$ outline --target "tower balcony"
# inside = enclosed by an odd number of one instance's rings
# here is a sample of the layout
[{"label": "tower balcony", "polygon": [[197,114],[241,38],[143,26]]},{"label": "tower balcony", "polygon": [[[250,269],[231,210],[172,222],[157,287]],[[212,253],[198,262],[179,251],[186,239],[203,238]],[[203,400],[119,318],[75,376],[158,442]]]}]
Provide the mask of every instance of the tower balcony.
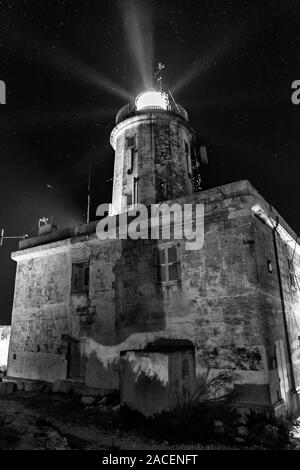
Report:
[{"label": "tower balcony", "polygon": [[151,90],[140,93],[137,97],[135,101],[127,104],[121,108],[117,114],[116,119],[116,125],[125,120],[133,116],[147,112],[170,112],[181,116],[184,120],[188,122],[188,115],[186,111],[182,106],[175,102],[173,98],[167,93],[156,90]]}]

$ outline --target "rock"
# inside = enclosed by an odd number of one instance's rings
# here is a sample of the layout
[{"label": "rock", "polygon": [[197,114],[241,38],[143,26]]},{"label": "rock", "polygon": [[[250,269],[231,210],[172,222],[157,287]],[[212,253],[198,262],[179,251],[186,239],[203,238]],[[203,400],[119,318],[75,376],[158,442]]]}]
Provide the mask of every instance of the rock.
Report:
[{"label": "rock", "polygon": [[102,405],[107,406],[109,404],[110,400],[111,399],[107,396],[105,396],[99,400],[99,405]]},{"label": "rock", "polygon": [[57,380],[56,382],[52,384],[52,392],[55,393],[62,393],[67,394],[71,392],[72,388],[72,382],[65,380]]},{"label": "rock", "polygon": [[28,382],[24,382],[24,388],[25,392],[36,392],[38,389],[38,383],[35,381],[32,381]]},{"label": "rock", "polygon": [[81,399],[81,403],[85,406],[88,406],[94,404],[95,400],[96,400],[95,397],[85,396],[84,395]]},{"label": "rock", "polygon": [[240,443],[244,443],[245,441],[245,439],[241,437],[236,437],[234,438],[235,442]]},{"label": "rock", "polygon": [[99,410],[104,412],[108,410],[108,408],[100,403],[98,403],[97,407]]},{"label": "rock", "polygon": [[214,426],[215,428],[222,427],[223,427],[223,422],[219,420],[215,420],[214,422]]},{"label": "rock", "polygon": [[59,435],[60,434],[56,431],[48,431],[45,437],[43,440],[45,448],[51,450],[63,450],[68,448],[68,443],[67,439]]},{"label": "rock", "polygon": [[249,431],[248,431],[247,427],[243,426],[239,426],[237,429],[237,435],[240,437],[245,438],[249,435]]},{"label": "rock", "polygon": [[116,406],[112,408],[112,411],[116,413],[119,412],[120,408],[121,410],[121,405],[119,404],[120,405],[116,405]]}]

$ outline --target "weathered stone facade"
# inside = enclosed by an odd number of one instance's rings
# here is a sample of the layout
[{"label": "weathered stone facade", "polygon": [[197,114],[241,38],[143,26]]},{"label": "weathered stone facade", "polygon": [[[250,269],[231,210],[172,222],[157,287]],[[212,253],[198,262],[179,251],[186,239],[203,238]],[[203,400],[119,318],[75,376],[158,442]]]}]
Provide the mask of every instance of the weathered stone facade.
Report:
[{"label": "weathered stone facade", "polygon": [[[241,400],[248,404],[270,408],[283,405],[276,353],[276,342],[282,341],[285,358],[279,374],[286,374],[287,392],[286,400],[289,404],[299,387],[299,337],[300,333],[299,288],[290,285],[290,273],[287,268],[287,256],[293,257],[294,273],[299,276],[299,245],[294,251],[276,235],[280,272],[283,286],[285,315],[280,292],[272,230],[253,212],[252,207],[258,204],[274,219],[277,215],[248,182],[242,181],[206,191],[177,200],[181,202],[192,201],[205,204],[205,245],[198,252],[185,250],[184,243],[180,243],[181,257],[181,281],[175,284],[157,285],[153,255],[154,241],[99,240],[95,233],[95,223],[81,227],[64,238],[64,233],[57,232],[21,242],[21,249],[12,255],[18,264],[17,270],[8,374],[12,377],[19,377],[52,381],[68,378],[68,339],[72,338],[83,341],[86,361],[84,382],[87,389],[118,389],[120,354],[125,351],[142,350],[155,340],[168,338],[190,340],[195,347],[195,366],[196,384],[200,382],[209,369],[210,376],[226,371],[232,375],[241,392]],[[72,263],[89,260],[89,292],[71,293]],[[294,375],[294,386],[286,338],[289,338]],[[160,240],[156,244],[164,245],[172,242]],[[281,218],[280,223],[294,237]],[[287,335],[284,324],[284,314],[287,322]]]},{"label": "weathered stone facade", "polygon": [[[12,254],[17,266],[8,372],[9,377],[51,381],[62,379],[84,383],[85,393],[103,393],[108,390],[120,390],[123,400],[148,414],[173,405],[177,399],[185,399],[206,381],[218,376],[227,377],[229,385],[238,389],[238,403],[282,413],[297,407],[300,387],[300,310],[299,301],[300,247],[293,232],[276,212],[246,180],[192,194],[191,176],[182,141],[192,145],[192,133],[187,122],[171,113],[164,116],[160,111],[155,119],[152,111],[147,115],[129,116],[114,132],[116,159],[113,202],[113,214],[125,210],[124,201],[130,177],[146,178],[139,191],[139,202],[150,204],[162,200],[157,181],[170,178],[173,186],[172,200],[167,202],[204,204],[204,247],[198,251],[187,250],[184,240],[100,240],[96,234],[96,222],[62,230],[21,241],[19,251]],[[166,282],[158,282],[156,255],[158,250],[172,250],[176,245],[178,277]],[[128,150],[124,142],[126,132],[136,128],[138,151],[132,170],[128,173]]]}]

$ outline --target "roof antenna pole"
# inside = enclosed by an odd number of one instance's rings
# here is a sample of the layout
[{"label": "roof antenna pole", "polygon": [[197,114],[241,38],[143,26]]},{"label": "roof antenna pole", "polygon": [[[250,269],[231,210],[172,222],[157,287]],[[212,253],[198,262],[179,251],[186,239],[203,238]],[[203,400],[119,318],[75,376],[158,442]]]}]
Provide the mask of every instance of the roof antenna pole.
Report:
[{"label": "roof antenna pole", "polygon": [[91,179],[92,161],[92,156],[90,153],[89,158],[89,168],[88,177],[87,196],[87,211],[86,222],[89,223],[90,221],[90,214],[91,196]]},{"label": "roof antenna pole", "polygon": [[0,247],[2,247],[5,239],[24,239],[28,238],[28,234],[26,234],[19,236],[4,236],[4,229],[1,229],[0,236]]}]

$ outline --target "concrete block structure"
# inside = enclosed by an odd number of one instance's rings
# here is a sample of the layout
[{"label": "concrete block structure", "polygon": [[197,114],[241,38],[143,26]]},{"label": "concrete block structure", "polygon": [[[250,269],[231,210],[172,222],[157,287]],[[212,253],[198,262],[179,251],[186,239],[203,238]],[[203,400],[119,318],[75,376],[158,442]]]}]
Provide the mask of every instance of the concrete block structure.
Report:
[{"label": "concrete block structure", "polygon": [[238,391],[237,402],[242,407],[253,407],[281,414],[298,409],[300,385],[300,249],[296,235],[274,208],[270,206],[248,181],[240,181],[207,190],[200,190],[199,157],[195,149],[195,134],[188,121],[187,112],[166,94],[159,93],[158,103],[139,106],[139,101],[125,107],[119,112],[111,138],[115,153],[114,181],[111,216],[118,216],[139,204],[204,204],[204,246],[198,250],[188,250],[184,239],[100,239],[97,235],[97,221],[44,234],[21,241],[18,250],[11,255],[17,264],[8,369],[9,378],[49,381],[66,380],[84,387],[85,394],[102,394],[112,390],[120,390],[123,401],[149,415],[172,407],[180,400],[188,400],[203,383],[219,376],[228,378],[228,383]]}]

